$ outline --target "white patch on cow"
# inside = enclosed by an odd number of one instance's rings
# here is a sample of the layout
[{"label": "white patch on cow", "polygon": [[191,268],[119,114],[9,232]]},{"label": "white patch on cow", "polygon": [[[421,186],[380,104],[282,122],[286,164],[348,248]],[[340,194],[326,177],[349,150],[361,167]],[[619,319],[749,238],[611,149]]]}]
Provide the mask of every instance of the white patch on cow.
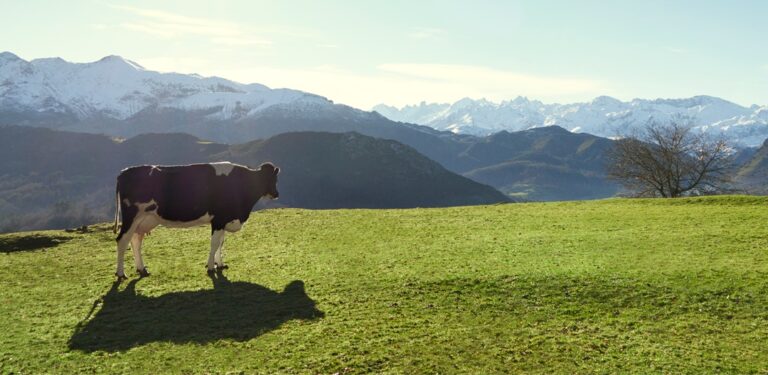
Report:
[{"label": "white patch on cow", "polygon": [[[152,230],[160,224],[158,219],[157,212],[158,207],[155,200],[153,199],[148,202],[134,204],[138,207],[138,212],[134,219],[135,234],[142,235],[149,234]],[[156,206],[151,210],[147,212],[147,208],[153,205]]]},{"label": "white patch on cow", "polygon": [[135,232],[141,235],[148,234],[156,227],[160,224],[159,217],[155,214],[138,214],[135,219],[136,224],[135,227]]},{"label": "white patch on cow", "polygon": [[[135,228],[135,233],[140,234],[148,234],[153,229],[159,225],[171,228],[186,228],[209,224],[214,216],[207,213],[196,219],[184,222],[178,221],[173,221],[163,218],[158,214],[159,206],[154,199],[150,201],[142,203],[135,203],[138,209],[138,213],[134,219],[133,227]],[[145,210],[152,205],[156,206],[149,211]]]},{"label": "white patch on cow", "polygon": [[152,206],[150,205],[155,205],[156,207],[152,210],[149,212],[156,212],[157,210],[157,204],[155,200],[153,199],[148,202],[144,203],[138,203],[137,201],[136,205],[138,208],[140,212],[145,212],[147,207]]},{"label": "white patch on cow", "polygon": [[191,221],[185,222],[172,221],[164,219],[156,215],[160,220],[160,224],[166,227],[173,228],[186,228],[208,224],[210,223],[214,216],[207,213],[202,216],[196,219]]},{"label": "white patch on cow", "polygon": [[214,163],[210,163],[210,164],[214,169],[217,176],[223,175],[226,176],[233,170],[236,165],[232,163],[228,162],[216,162]]},{"label": "white patch on cow", "polygon": [[150,177],[154,171],[161,171],[161,168],[157,167],[159,166],[153,165],[150,169],[149,173]]},{"label": "white patch on cow", "polygon": [[226,224],[224,229],[228,232],[235,232],[239,231],[242,227],[243,224],[238,220],[233,220]]}]

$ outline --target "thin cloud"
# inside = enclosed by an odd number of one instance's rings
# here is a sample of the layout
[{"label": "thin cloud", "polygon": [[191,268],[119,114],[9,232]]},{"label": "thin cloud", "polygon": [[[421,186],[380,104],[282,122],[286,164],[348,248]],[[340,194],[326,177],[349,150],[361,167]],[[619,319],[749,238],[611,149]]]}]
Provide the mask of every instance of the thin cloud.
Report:
[{"label": "thin cloud", "polygon": [[148,69],[201,74],[205,76],[217,76],[243,83],[259,83],[275,88],[292,88],[324,96],[338,103],[348,104],[361,109],[369,109],[380,103],[402,106],[426,100],[432,102],[453,102],[464,97],[486,98],[495,101],[509,100],[519,95],[526,95],[550,102],[572,102],[590,100],[596,96],[615,94],[600,82],[594,80],[536,76],[475,66],[423,64],[385,64],[366,73],[335,65],[323,65],[301,68],[295,68],[232,63],[228,64],[210,59],[151,57],[135,60]]},{"label": "thin cloud", "polygon": [[211,68],[215,66],[214,61],[205,58],[193,57],[189,56],[185,57],[173,57],[164,56],[160,57],[146,57],[135,59],[147,69],[162,72],[173,72],[185,74],[193,74],[210,75]]},{"label": "thin cloud", "polygon": [[128,22],[122,23],[118,26],[128,30],[140,32],[157,37],[169,39],[194,36],[207,38],[211,43],[229,46],[270,46],[272,42],[256,35],[246,28],[236,23],[197,17],[191,17],[159,10],[118,5],[111,5],[112,8],[131,14],[137,18]]},{"label": "thin cloud", "polygon": [[486,91],[488,96],[497,96],[504,93],[517,92],[537,96],[596,94],[608,92],[601,81],[579,78],[569,78],[534,75],[496,69],[480,66],[440,64],[382,64],[377,67],[383,71],[426,81],[438,82],[457,86],[466,87],[472,91]]},{"label": "thin cloud", "polygon": [[445,30],[437,28],[421,27],[412,28],[412,31],[407,35],[410,37],[416,39],[433,39],[438,37],[444,34]]},{"label": "thin cloud", "polygon": [[274,43],[268,40],[264,40],[243,38],[218,37],[210,39],[212,42],[218,44],[230,46],[270,46]]},{"label": "thin cloud", "polygon": [[127,30],[140,32],[154,36],[168,39],[176,37],[180,35],[177,31],[170,30],[162,25],[155,24],[141,23],[135,23],[128,22],[120,24],[119,26]]}]

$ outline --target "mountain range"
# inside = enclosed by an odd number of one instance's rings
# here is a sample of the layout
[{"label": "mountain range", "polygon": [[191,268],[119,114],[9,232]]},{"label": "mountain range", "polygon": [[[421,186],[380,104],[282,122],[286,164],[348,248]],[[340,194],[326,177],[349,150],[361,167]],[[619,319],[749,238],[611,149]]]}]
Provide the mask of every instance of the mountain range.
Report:
[{"label": "mountain range", "polygon": [[[302,207],[387,207],[428,206],[512,200],[566,200],[610,197],[620,192],[620,187],[605,178],[605,152],[614,144],[610,137],[628,132],[652,118],[661,120],[683,115],[700,121],[699,131],[729,136],[738,147],[737,162],[753,166],[738,175],[754,189],[764,182],[763,151],[763,142],[768,136],[768,107],[743,107],[718,98],[702,96],[686,99],[634,100],[628,103],[604,96],[587,103],[547,104],[522,98],[503,103],[466,99],[453,104],[421,104],[400,109],[381,106],[370,112],[339,104],[320,96],[291,89],[272,89],[259,84],[243,84],[216,77],[154,72],[120,56],[109,56],[92,63],[70,63],[56,57],[27,61],[9,52],[0,53],[0,125],[11,125],[0,136],[0,213],[21,213],[37,204],[50,205],[74,201],[80,211],[104,217],[102,199],[108,199],[118,169],[135,164],[172,164],[224,160],[254,164],[272,158],[306,175],[281,202]],[[420,193],[393,195],[374,176],[360,177],[376,172],[404,179],[392,188]],[[325,191],[346,192],[334,198],[315,195]],[[79,199],[80,191],[87,191],[91,198]],[[71,207],[61,206],[59,212],[72,212]],[[472,185],[456,173],[480,184]],[[440,185],[455,187],[441,192]],[[377,163],[390,163],[383,170]]]},{"label": "mountain range", "polygon": [[465,98],[452,104],[422,103],[398,108],[382,104],[375,106],[374,110],[393,120],[429,126],[438,130],[444,130],[462,134],[487,135],[500,131],[517,131],[537,127],[557,125],[572,132],[587,133],[604,137],[615,137],[629,134],[635,129],[644,125],[650,120],[665,122],[677,118],[692,121],[695,130],[715,136],[723,136],[737,146],[752,147],[761,145],[768,136],[768,105],[745,107],[717,97],[699,96],[683,99],[658,99],[654,100],[636,99],[625,102],[604,95],[586,103],[560,104],[547,104],[522,97],[498,103],[483,99],[477,100]]},{"label": "mountain range", "polygon": [[239,119],[252,116],[271,106],[290,103],[299,108],[310,108],[314,105],[330,103],[326,98],[290,89],[271,89],[259,84],[241,84],[221,78],[150,71],[136,63],[118,56],[108,56],[91,63],[72,63],[59,58],[45,58],[26,61],[9,52],[1,52],[0,57],[0,104],[3,110],[21,113],[35,112],[41,115],[67,115],[72,123],[96,119],[126,120],[148,110],[162,111],[168,109],[176,109],[193,112],[203,111],[208,119]]},{"label": "mountain range", "polygon": [[[368,112],[338,104],[319,96],[294,90],[269,88],[256,84],[246,85],[223,79],[150,71],[131,61],[117,56],[109,56],[93,63],[70,63],[58,58],[50,58],[27,61],[5,51],[0,57],[0,122],[11,125],[38,126],[62,130],[93,133],[128,138],[147,133],[185,133],[213,142],[233,144],[268,138],[280,134],[300,131],[344,133],[353,132],[377,138],[394,140],[411,147],[451,171],[492,184],[506,193],[529,199],[578,199],[608,196],[616,189],[603,181],[600,162],[586,169],[575,169],[561,156],[544,160],[540,154],[530,153],[533,142],[510,146],[502,143],[503,136],[487,138],[436,130],[430,127],[393,121],[375,112]],[[590,180],[595,191],[572,189],[565,185],[551,186],[544,194],[537,189],[537,180],[543,178],[557,179],[574,174]],[[509,170],[510,164],[502,168],[497,164],[514,160],[519,169],[524,163],[529,173],[499,178],[499,174]],[[548,144],[569,143],[575,134],[558,131],[559,139],[542,142]],[[543,130],[531,134],[532,140],[552,132]],[[532,172],[541,166],[552,167],[538,174]]]},{"label": "mountain range", "polygon": [[[725,137],[738,147],[758,147],[768,136],[768,105],[745,107],[713,96],[699,96],[682,99],[634,99],[626,103],[604,95],[586,103],[548,104],[522,97],[497,103],[482,99],[462,99],[452,104],[422,103],[401,108],[379,105],[369,112],[338,104],[321,96],[292,89],[272,89],[260,84],[244,84],[217,77],[203,77],[193,74],[161,73],[149,70],[130,60],[117,56],[108,56],[91,63],[72,63],[59,58],[44,58],[27,61],[9,52],[1,52],[0,57],[0,118],[5,124],[33,125],[66,130],[129,136],[150,132],[183,132],[214,141],[229,143],[265,138],[288,131],[356,131],[370,136],[394,139],[417,148],[419,142],[435,142],[423,134],[438,134],[418,125],[427,126],[438,131],[483,136],[502,131],[516,131],[555,125],[576,133],[586,133],[608,138],[627,134],[652,119],[663,122],[681,116],[690,119],[698,131]],[[427,156],[437,159],[446,155],[431,155]],[[391,121],[400,122],[400,126],[392,126]]]},{"label": "mountain range", "polygon": [[290,89],[272,89],[259,84],[241,84],[221,78],[171,73],[161,73],[145,69],[136,63],[118,56],[108,56],[91,63],[71,63],[58,58],[46,58],[27,61],[9,52],[1,52],[0,57],[0,124],[43,127],[62,130],[130,137],[146,133],[187,133],[206,140],[230,144],[268,138],[277,134],[296,131],[356,132],[369,136],[395,140],[415,148],[427,156],[450,167],[455,150],[447,151],[446,143],[456,142],[459,138],[448,132],[438,132],[428,127],[393,122],[375,112],[368,112],[335,103],[321,96]]}]

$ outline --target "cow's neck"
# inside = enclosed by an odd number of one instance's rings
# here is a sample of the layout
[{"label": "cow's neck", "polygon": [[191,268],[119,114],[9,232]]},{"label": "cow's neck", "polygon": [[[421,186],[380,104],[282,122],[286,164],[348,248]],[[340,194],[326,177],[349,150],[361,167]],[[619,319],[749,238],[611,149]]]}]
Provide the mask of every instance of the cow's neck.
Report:
[{"label": "cow's neck", "polygon": [[252,180],[251,187],[249,190],[248,202],[249,204],[248,210],[250,211],[260,198],[266,194],[267,190],[268,176],[262,171],[252,172]]}]

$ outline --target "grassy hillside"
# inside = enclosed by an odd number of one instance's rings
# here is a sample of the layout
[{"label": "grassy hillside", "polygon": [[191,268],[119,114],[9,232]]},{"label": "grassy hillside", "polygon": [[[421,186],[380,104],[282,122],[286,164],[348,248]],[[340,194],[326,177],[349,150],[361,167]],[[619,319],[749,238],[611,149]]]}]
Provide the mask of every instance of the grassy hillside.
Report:
[{"label": "grassy hillside", "polygon": [[741,162],[736,164],[740,166],[735,179],[742,185],[742,187],[751,193],[764,194],[768,193],[765,182],[768,178],[768,139],[762,146],[758,148],[751,154],[749,159]]},{"label": "grassy hillside", "polygon": [[264,141],[256,141],[230,147],[226,152],[211,156],[212,160],[228,160],[246,165],[258,165],[261,161],[269,160],[282,167],[279,182],[281,197],[280,203],[291,207],[314,208],[386,208],[439,207],[498,203],[510,201],[505,195],[491,187],[453,173],[409,147],[395,141],[373,138],[354,133],[341,134],[331,133],[301,132],[280,134]]},{"label": "grassy hillside", "polygon": [[765,373],[768,369],[768,250],[768,199],[755,197],[712,197],[674,200],[617,200],[398,210],[323,210],[277,209],[255,213],[243,231],[226,239],[225,257],[231,268],[215,279],[206,277],[204,267],[209,230],[204,227],[186,230],[157,229],[146,241],[144,258],[154,275],[113,285],[114,253],[112,234],[105,224],[88,233],[32,232],[0,236],[0,330],[0,373],[228,373],[438,373]]},{"label": "grassy hillside", "polygon": [[619,191],[619,186],[605,179],[605,153],[613,145],[611,140],[581,133],[572,133],[558,126],[550,126],[511,133],[503,131],[484,138],[473,144],[460,155],[467,162],[473,161],[475,165],[471,168],[461,171],[463,175],[479,182],[491,185],[508,195],[533,200],[570,200],[603,198],[613,196]]}]

